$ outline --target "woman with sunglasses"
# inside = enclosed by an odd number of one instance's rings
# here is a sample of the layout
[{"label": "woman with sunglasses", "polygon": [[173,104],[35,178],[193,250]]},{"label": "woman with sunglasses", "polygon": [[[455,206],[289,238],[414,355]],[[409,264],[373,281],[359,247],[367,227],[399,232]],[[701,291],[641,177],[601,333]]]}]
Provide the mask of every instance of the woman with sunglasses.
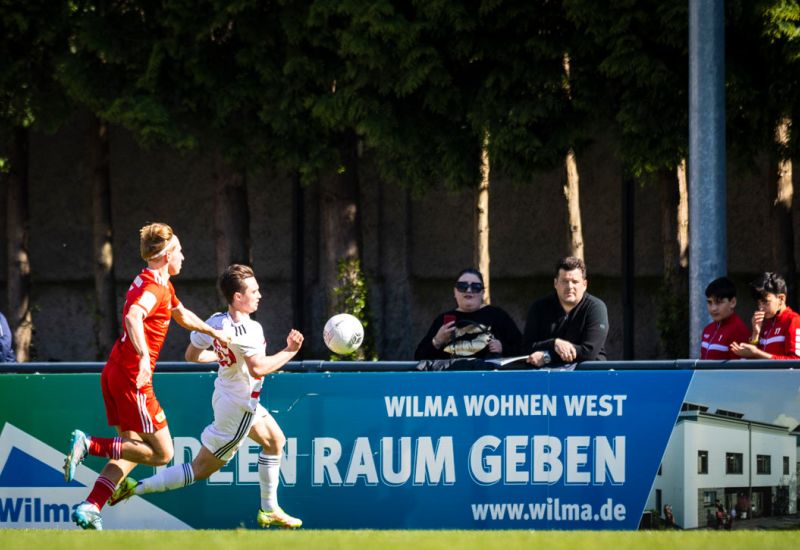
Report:
[{"label": "woman with sunglasses", "polygon": [[495,306],[484,304],[484,286],[482,273],[472,268],[467,268],[460,273],[454,286],[454,295],[457,306],[453,309],[438,315],[417,347],[415,354],[415,360],[434,359],[445,359],[453,357],[471,357],[478,358],[510,356],[518,354],[521,341],[521,333],[515,323],[505,311]]}]

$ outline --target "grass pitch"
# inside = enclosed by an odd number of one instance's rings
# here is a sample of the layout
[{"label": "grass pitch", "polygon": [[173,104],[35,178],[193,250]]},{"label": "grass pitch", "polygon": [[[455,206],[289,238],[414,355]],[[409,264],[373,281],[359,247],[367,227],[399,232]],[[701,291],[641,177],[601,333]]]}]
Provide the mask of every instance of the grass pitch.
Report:
[{"label": "grass pitch", "polygon": [[673,532],[653,531],[631,532],[435,531],[313,530],[284,531],[272,530],[261,531],[243,530],[211,531],[72,531],[14,530],[0,530],[1,546],[9,550],[35,548],[49,550],[99,548],[107,550],[139,548],[181,550],[203,550],[217,548],[227,550],[252,550],[266,545],[283,550],[317,548],[348,549],[377,548],[381,550],[400,549],[468,549],[499,548],[503,550],[541,548],[549,550],[620,550],[633,549],[662,550],[707,550],[711,548],[723,548],[727,550],[782,550],[796,546],[798,541],[798,531],[705,531]]}]

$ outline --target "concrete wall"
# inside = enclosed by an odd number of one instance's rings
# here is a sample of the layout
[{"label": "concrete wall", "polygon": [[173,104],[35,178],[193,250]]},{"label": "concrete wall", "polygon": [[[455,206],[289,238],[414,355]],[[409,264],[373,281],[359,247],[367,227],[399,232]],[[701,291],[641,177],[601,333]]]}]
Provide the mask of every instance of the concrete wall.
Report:
[{"label": "concrete wall", "polygon": [[[415,198],[405,189],[379,181],[366,161],[361,170],[365,267],[370,277],[374,320],[382,360],[408,359],[436,313],[453,305],[452,282],[458,271],[472,264],[473,232],[472,193],[437,189]],[[33,265],[34,357],[38,360],[97,360],[92,329],[91,201],[86,150],[88,119],[80,117],[56,135],[33,134],[30,155],[31,260]],[[214,288],[215,274],[213,231],[213,176],[210,158],[202,153],[182,154],[161,147],[143,148],[124,130],[112,127],[110,164],[116,269],[120,307],[128,285],[142,265],[138,255],[137,229],[149,220],[170,222],[182,239],[187,259],[182,273],[173,281],[184,304],[204,317],[221,305]],[[522,328],[527,308],[536,297],[552,290],[552,265],[567,247],[561,170],[533,176],[529,185],[515,186],[500,177],[493,179],[490,211],[493,303],[507,310]],[[590,291],[608,304],[611,328],[607,348],[610,358],[622,358],[621,219],[620,168],[610,143],[601,141],[579,157],[583,222]],[[254,261],[265,296],[257,319],[263,323],[272,349],[281,347],[292,322],[292,181],[267,170],[247,176]],[[637,188],[635,206],[635,355],[643,360],[662,356],[656,324],[658,289],[662,272],[658,193],[654,186]],[[740,284],[771,265],[769,248],[763,245],[765,221],[769,219],[766,177],[731,169],[729,173],[729,266]],[[308,345],[305,358],[327,356],[320,339],[324,318],[318,278],[321,245],[317,193],[313,186],[305,189],[304,208],[305,329]],[[174,324],[160,358],[178,361],[186,344],[187,333]],[[741,284],[741,315],[748,319],[753,307]],[[0,206],[5,211],[5,187],[2,183]],[[6,270],[1,271],[0,283],[5,291]],[[6,309],[6,294],[2,293],[0,308]],[[0,259],[6,265],[5,246]],[[5,242],[4,223],[0,233]]]}]

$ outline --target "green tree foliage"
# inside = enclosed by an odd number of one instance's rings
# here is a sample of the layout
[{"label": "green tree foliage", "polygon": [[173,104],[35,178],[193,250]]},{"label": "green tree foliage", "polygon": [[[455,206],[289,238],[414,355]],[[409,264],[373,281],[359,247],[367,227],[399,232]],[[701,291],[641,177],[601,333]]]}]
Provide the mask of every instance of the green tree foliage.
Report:
[{"label": "green tree foliage", "polygon": [[67,3],[42,0],[23,2],[4,1],[0,6],[0,26],[2,33],[0,40],[0,133],[0,138],[4,141],[10,139],[10,132],[15,128],[35,128],[52,132],[65,122],[70,112],[70,105],[54,77],[58,52],[66,48],[67,28],[63,23],[68,12]]},{"label": "green tree foliage", "polygon": [[[795,121],[800,113],[800,4],[795,0],[763,0],[755,1],[737,0],[726,3],[726,95],[729,144],[732,158],[740,165],[751,166],[758,155],[775,147],[775,129],[781,118],[787,117]],[[777,151],[781,158],[790,158],[796,155],[800,146],[800,137],[797,132],[791,132],[789,143]]]},{"label": "green tree foliage", "polygon": [[[364,329],[364,339],[360,348],[347,358],[354,360],[377,360],[378,358],[371,316],[368,305],[369,299],[369,293],[365,275],[358,259],[351,259],[338,261],[338,283],[333,292],[336,302],[336,311],[340,313],[348,313],[358,318]],[[337,360],[339,356],[333,355],[330,360]]]},{"label": "green tree foliage", "polygon": [[335,84],[335,92],[319,96],[313,110],[328,127],[354,128],[371,150],[384,177],[419,190],[441,182],[453,187],[475,186],[480,179],[480,148],[487,130],[490,136],[490,157],[508,175],[527,182],[534,170],[557,165],[574,140],[573,112],[564,87],[563,58],[568,49],[569,25],[558,2],[534,1],[459,2],[440,0],[404,4],[387,1],[314,2],[310,17],[317,39],[336,46],[335,54],[341,62],[338,72],[326,81]]},{"label": "green tree foliage", "polygon": [[[252,36],[256,22],[271,19],[254,14],[250,28],[245,27],[241,12],[254,3],[205,1],[189,2],[181,0],[107,2],[90,0],[79,4],[73,15],[73,34],[70,51],[61,66],[60,77],[71,94],[101,117],[132,130],[143,143],[166,143],[178,149],[190,149],[202,146],[207,150],[221,149],[228,158],[238,163],[250,158],[257,134],[251,132],[257,125],[257,103],[253,101],[260,88],[259,80],[249,63],[258,53],[247,49],[245,45],[256,45],[264,51],[270,51],[269,32],[265,32],[257,42]],[[263,57],[261,65],[262,71],[271,58]]]},{"label": "green tree foliage", "polygon": [[660,2],[656,0],[595,1],[589,0],[563,0],[568,15],[584,38],[591,41],[599,57],[599,71],[602,78],[596,85],[607,87],[616,131],[620,138],[619,156],[630,173],[640,180],[662,170],[673,170],[688,153],[688,9],[685,2]]}]

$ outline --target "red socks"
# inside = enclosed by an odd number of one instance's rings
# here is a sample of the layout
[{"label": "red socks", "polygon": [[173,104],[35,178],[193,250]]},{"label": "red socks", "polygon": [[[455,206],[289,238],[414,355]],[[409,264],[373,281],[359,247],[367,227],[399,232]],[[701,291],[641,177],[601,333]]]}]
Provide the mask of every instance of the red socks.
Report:
[{"label": "red socks", "polygon": [[120,459],[122,454],[122,437],[107,438],[90,437],[88,453],[93,456],[100,456],[113,459]]},{"label": "red socks", "polygon": [[86,500],[91,503],[96,505],[99,511],[103,507],[111,496],[116,487],[109,479],[101,475],[96,481],[91,492]]}]

